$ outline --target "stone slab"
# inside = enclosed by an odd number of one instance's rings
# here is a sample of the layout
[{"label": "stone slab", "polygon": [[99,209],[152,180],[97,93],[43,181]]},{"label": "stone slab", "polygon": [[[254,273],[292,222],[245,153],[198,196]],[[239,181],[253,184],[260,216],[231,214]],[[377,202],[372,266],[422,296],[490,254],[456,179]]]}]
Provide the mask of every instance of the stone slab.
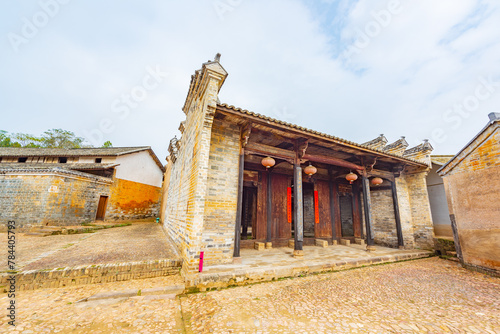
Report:
[{"label": "stone slab", "polygon": [[321,247],[325,248],[328,247],[328,241],[326,240],[319,239],[315,239],[315,245]]},{"label": "stone slab", "polygon": [[350,245],[350,240],[346,239],[341,239],[340,242],[341,245],[348,246]]},{"label": "stone slab", "polygon": [[255,241],[254,246],[255,249],[260,251],[265,249],[265,243],[260,242],[256,242]]}]

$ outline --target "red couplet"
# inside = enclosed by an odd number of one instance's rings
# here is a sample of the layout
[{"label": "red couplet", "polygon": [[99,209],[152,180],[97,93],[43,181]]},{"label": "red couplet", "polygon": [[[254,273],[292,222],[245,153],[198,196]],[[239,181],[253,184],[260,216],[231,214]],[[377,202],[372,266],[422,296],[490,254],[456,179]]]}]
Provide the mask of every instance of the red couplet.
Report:
[{"label": "red couplet", "polygon": [[293,188],[289,187],[287,189],[287,217],[288,223],[292,223],[292,189]]},{"label": "red couplet", "polygon": [[316,189],[314,192],[314,200],[315,218],[315,223],[318,224],[319,224],[319,205],[318,196],[318,192]]},{"label": "red couplet", "polygon": [[199,271],[200,272],[202,272],[203,267],[203,263],[204,253],[202,250],[200,253]]}]

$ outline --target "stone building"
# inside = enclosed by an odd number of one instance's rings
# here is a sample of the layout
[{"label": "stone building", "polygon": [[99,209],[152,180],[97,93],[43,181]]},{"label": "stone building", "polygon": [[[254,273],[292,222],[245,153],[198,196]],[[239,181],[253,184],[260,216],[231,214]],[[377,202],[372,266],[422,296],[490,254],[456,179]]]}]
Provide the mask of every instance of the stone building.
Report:
[{"label": "stone building", "polygon": [[[383,135],[367,143],[360,144],[284,122],[219,102],[218,94],[228,75],[216,55],[215,61],[208,61],[193,75],[183,110],[187,118],[178,127],[183,136],[170,142],[161,216],[165,229],[182,254],[184,273],[197,272],[200,252],[204,251],[204,262],[209,265],[229,263],[240,260],[240,248],[293,246],[295,256],[303,255],[303,245],[351,241],[361,243],[365,240],[369,251],[377,244],[394,247],[431,249],[433,245],[433,228],[426,183],[426,175],[429,170],[431,146],[427,141],[410,149],[404,137],[390,144]],[[262,165],[274,163],[269,169]],[[350,183],[347,178],[357,179]]]},{"label": "stone building", "polygon": [[500,113],[489,113],[490,121],[463,149],[437,172],[443,177],[447,196],[457,255],[464,265],[478,268],[500,274]]},{"label": "stone building", "polygon": [[0,148],[0,222],[4,225],[9,220],[15,220],[20,228],[28,228],[35,225],[73,225],[98,220],[136,219],[157,216],[159,211],[164,168],[150,147],[85,148],[77,149],[31,148],[10,148]]}]

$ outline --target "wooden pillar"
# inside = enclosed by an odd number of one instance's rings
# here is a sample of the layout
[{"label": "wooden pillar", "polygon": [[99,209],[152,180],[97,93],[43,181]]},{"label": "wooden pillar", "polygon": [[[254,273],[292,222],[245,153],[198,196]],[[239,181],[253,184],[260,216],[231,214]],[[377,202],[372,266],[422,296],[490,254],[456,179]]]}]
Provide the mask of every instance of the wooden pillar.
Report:
[{"label": "wooden pillar", "polygon": [[367,250],[373,249],[374,243],[374,238],[372,226],[371,209],[371,204],[370,189],[369,180],[367,176],[365,171],[362,176],[362,181],[363,195],[364,205],[365,219],[367,239]]},{"label": "wooden pillar", "polygon": [[363,214],[363,211],[361,205],[361,199],[360,192],[361,194],[359,183],[354,186],[355,190],[356,188],[357,200],[357,206],[359,211],[358,213],[360,221],[361,236],[361,240],[365,238]]},{"label": "wooden pillar", "polygon": [[271,242],[272,236],[272,183],[272,179],[271,168],[268,168],[267,171],[268,172],[267,177],[267,193],[266,197],[267,203],[266,208],[267,206],[267,225],[266,242]]},{"label": "wooden pillar", "polygon": [[335,211],[334,190],[334,185],[331,173],[331,169],[330,171],[329,192],[330,199],[329,204],[330,202],[330,216],[332,228],[332,240],[337,240],[336,228],[335,223],[336,219],[335,218]]},{"label": "wooden pillar", "polygon": [[391,183],[393,202],[396,225],[398,244],[399,249],[400,248],[404,248],[404,243],[402,231],[400,215],[399,208],[397,193],[396,185],[396,181],[394,179]]},{"label": "wooden pillar", "polygon": [[242,146],[240,150],[239,163],[238,189],[237,207],[236,218],[234,249],[233,257],[240,258],[240,249],[241,227],[242,212],[243,202],[243,189],[244,167],[244,149]]},{"label": "wooden pillar", "polygon": [[295,229],[294,238],[294,251],[303,251],[303,203],[302,180],[302,169],[297,161],[294,164],[294,231]]}]

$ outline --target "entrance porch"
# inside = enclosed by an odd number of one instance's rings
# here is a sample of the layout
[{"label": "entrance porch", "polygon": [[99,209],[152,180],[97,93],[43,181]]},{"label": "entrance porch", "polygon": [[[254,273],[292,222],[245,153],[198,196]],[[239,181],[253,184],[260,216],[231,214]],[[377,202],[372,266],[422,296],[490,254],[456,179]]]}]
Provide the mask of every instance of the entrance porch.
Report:
[{"label": "entrance porch", "polygon": [[203,291],[218,288],[277,280],[283,278],[304,276],[304,275],[337,271],[377,264],[429,257],[434,253],[430,251],[420,250],[402,250],[378,246],[371,252],[366,252],[365,246],[354,244],[349,246],[337,245],[325,247],[311,246],[304,246],[304,256],[299,258],[293,257],[294,248],[282,247],[260,251],[252,249],[241,249],[241,263],[237,263],[205,266],[201,273],[186,277],[186,286]]}]

